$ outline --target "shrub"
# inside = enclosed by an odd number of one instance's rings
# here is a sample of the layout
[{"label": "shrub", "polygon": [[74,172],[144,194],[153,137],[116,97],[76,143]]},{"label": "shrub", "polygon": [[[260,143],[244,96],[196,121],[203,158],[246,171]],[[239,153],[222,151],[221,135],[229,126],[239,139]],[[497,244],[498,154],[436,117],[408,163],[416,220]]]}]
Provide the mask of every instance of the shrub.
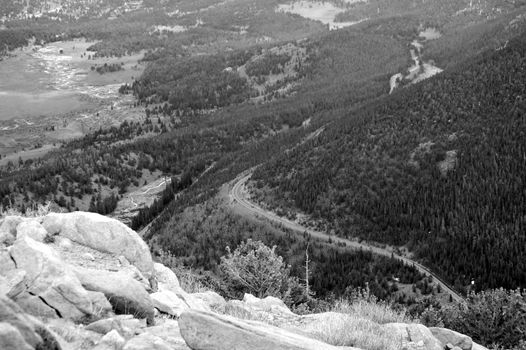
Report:
[{"label": "shrub", "polygon": [[524,339],[526,332],[526,294],[520,290],[515,290],[509,291],[502,289],[489,290],[478,293],[469,293],[466,305],[462,305],[442,309],[443,316],[442,318],[446,327],[471,336],[474,341],[487,345],[500,346],[507,348],[520,348],[521,343]]},{"label": "shrub", "polygon": [[221,262],[219,267],[223,280],[225,284],[226,292],[229,296],[238,298],[242,297],[244,293],[250,293],[260,298],[270,296],[282,297],[287,288],[287,283],[289,276],[289,267],[283,262],[283,258],[275,253],[276,246],[269,248],[261,242],[249,239],[245,242],[242,242],[233,253],[227,246],[227,256],[221,257]]}]

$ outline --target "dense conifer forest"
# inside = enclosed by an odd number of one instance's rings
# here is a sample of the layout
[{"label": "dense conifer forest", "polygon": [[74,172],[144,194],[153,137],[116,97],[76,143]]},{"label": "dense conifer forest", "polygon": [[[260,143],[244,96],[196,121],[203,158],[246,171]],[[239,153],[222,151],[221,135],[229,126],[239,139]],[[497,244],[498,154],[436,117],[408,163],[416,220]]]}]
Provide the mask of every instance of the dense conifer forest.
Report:
[{"label": "dense conifer forest", "polygon": [[322,218],[338,235],[355,236],[396,245],[405,245],[422,260],[460,289],[474,280],[478,289],[502,286],[509,288],[526,286],[524,258],[526,243],[524,213],[526,202],[525,163],[526,155],[525,94],[526,39],[521,35],[503,49],[487,51],[480,57],[421,84],[400,91],[391,96],[344,115],[317,138],[261,166],[254,174],[255,188],[269,186],[275,205],[297,208],[317,218]]},{"label": "dense conifer forest", "polygon": [[[176,257],[177,264],[211,271],[216,273],[221,256],[225,255],[227,246],[234,250],[242,241],[250,238],[261,241],[269,246],[277,246],[276,253],[284,257],[287,264],[291,264],[291,274],[301,280],[305,280],[305,254],[308,248],[310,264],[309,284],[319,299],[335,298],[349,292],[353,288],[369,288],[373,294],[384,300],[391,300],[410,305],[415,302],[416,295],[435,295],[438,289],[432,287],[428,279],[410,266],[405,265],[397,260],[377,256],[367,251],[348,252],[343,250],[336,244],[330,245],[313,239],[307,234],[302,235],[276,227],[272,227],[246,219],[223,208],[220,201],[214,200],[205,204],[187,208],[184,212],[176,214],[171,218],[168,228],[161,234],[150,240],[154,252],[168,251]],[[418,294],[409,295],[399,292],[399,285],[409,285],[418,290]]]}]

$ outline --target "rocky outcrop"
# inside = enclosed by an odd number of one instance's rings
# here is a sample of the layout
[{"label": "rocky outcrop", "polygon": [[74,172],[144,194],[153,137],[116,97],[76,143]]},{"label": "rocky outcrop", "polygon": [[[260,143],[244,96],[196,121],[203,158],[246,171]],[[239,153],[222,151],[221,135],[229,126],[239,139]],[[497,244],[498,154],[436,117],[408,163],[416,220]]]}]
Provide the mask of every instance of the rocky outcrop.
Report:
[{"label": "rocky outcrop", "polygon": [[277,325],[287,325],[295,322],[298,318],[298,316],[291,312],[288,308],[280,299],[272,297],[267,297],[263,299],[255,297],[250,294],[245,294],[243,300],[231,300],[226,303],[225,308],[235,314],[243,314],[250,315],[259,320]]},{"label": "rocky outcrop", "polygon": [[99,292],[103,293],[112,306],[114,311],[119,314],[132,314],[139,318],[146,318],[148,324],[154,324],[154,307],[151,299],[148,293],[142,284],[129,276],[126,272],[112,272],[75,267],[74,270],[83,287],[90,291]]},{"label": "rocky outcrop", "polygon": [[407,330],[410,342],[411,342],[419,346],[423,345],[426,350],[443,350],[442,344],[436,339],[428,328],[423,325],[419,324],[407,324]]},{"label": "rocky outcrop", "polygon": [[434,327],[430,327],[429,329],[434,337],[442,343],[440,344],[444,347],[448,344],[458,347],[463,350],[471,350],[473,346],[473,342],[471,338],[467,336],[451,330],[444,328]]},{"label": "rocky outcrop", "polygon": [[151,294],[151,298],[156,308],[161,312],[174,316],[179,317],[183,311],[193,309],[193,310],[210,311],[210,307],[206,303],[195,297],[191,294],[187,293],[181,289],[175,292],[165,290]]},{"label": "rocky outcrop", "polygon": [[261,323],[239,320],[232,317],[222,316],[216,314],[190,310],[183,313],[179,322],[181,333],[186,342],[191,349],[198,350],[212,349],[219,350],[241,349],[260,350],[266,349],[285,350],[320,350],[355,349],[350,347],[337,347],[275,327]]},{"label": "rocky outcrop", "polygon": [[58,342],[50,332],[40,323],[33,320],[24,314],[23,310],[14,302],[6,297],[0,295],[0,349],[5,350],[34,349],[60,349]]},{"label": "rocky outcrop", "polygon": [[[258,298],[246,293],[243,300],[226,300],[215,292],[187,293],[181,286],[175,273],[160,263],[154,263],[146,245],[135,232],[115,220],[91,213],[72,213],[68,214],[52,214],[38,218],[7,217],[0,221],[0,350],[50,349],[122,350],[255,349],[353,349],[326,344],[356,344],[351,336],[342,343],[320,333],[328,329],[346,331],[354,316],[331,312],[302,316],[293,313],[280,299],[272,297]],[[442,328],[428,328],[422,325],[397,323],[381,325],[368,320],[359,320],[373,336],[396,340],[404,349],[433,350],[453,349],[458,350],[488,350],[475,343],[467,336]],[[248,321],[240,319],[256,319],[263,322]],[[224,314],[237,315],[238,319]]]},{"label": "rocky outcrop", "polygon": [[[26,236],[21,236],[10,249],[11,257],[15,263],[17,270],[23,270],[25,274],[24,279],[25,289],[13,298],[17,300],[21,300],[26,312],[40,315],[33,311],[52,309],[56,317],[66,317],[72,319],[80,319],[88,315],[107,312],[109,304],[98,305],[103,310],[95,310],[91,299],[96,297],[100,301],[97,295],[87,293],[75,275],[61,259],[59,255],[51,248]],[[39,308],[36,304],[42,304]]]},{"label": "rocky outcrop", "polygon": [[153,274],[153,263],[149,249],[145,242],[139,237],[137,233],[119,221],[94,213],[76,212],[64,214],[56,214],[52,213],[43,218],[42,224],[49,234],[53,235],[57,234],[70,240],[94,249],[99,251],[111,253],[118,256],[122,255],[132,264],[137,267],[146,278],[150,278]]},{"label": "rocky outcrop", "polygon": [[174,316],[179,317],[183,311],[190,309],[188,305],[174,293],[169,291],[164,291],[160,292],[152,293],[151,298],[156,309],[163,313],[165,313]]},{"label": "rocky outcrop", "polygon": [[254,309],[257,309],[268,312],[272,312],[282,314],[293,314],[283,301],[276,297],[268,296],[263,299],[258,298],[250,294],[246,293],[242,301],[245,305],[250,307]]},{"label": "rocky outcrop", "polygon": [[384,330],[386,330],[396,338],[400,340],[403,346],[409,349],[418,348],[428,350],[443,350],[444,346],[436,339],[428,328],[420,324],[389,323],[382,326]]}]

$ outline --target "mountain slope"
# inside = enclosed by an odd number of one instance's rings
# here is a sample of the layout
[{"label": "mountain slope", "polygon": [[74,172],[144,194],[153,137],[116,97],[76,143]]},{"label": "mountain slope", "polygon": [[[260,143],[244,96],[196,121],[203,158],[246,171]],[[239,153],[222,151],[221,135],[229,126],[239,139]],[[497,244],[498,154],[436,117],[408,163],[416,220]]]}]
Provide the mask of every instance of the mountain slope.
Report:
[{"label": "mountain slope", "polygon": [[319,137],[271,161],[255,172],[256,188],[270,187],[271,191],[257,190],[267,202],[271,193],[273,205],[297,208],[325,221],[340,235],[354,236],[397,245],[408,245],[426,265],[433,268],[458,287],[463,288],[474,278],[476,288],[526,286],[524,260],[526,242],[524,213],[526,206],[526,133],[524,96],[526,92],[526,38],[522,35],[513,40],[501,51],[492,50],[420,85],[410,87],[358,110],[334,123]]}]

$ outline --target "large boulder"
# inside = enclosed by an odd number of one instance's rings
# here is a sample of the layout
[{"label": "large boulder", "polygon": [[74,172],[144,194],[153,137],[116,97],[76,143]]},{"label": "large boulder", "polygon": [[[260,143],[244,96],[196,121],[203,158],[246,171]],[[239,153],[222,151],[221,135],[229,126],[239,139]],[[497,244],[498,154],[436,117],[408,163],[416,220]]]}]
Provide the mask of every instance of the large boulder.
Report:
[{"label": "large boulder", "polygon": [[43,242],[48,234],[46,230],[38,221],[34,220],[24,220],[17,225],[16,230],[17,239],[23,237],[28,237],[33,239],[39,242]]},{"label": "large boulder", "polygon": [[9,253],[16,264],[17,269],[22,270],[26,273],[24,280],[25,290],[15,296],[15,300],[25,301],[26,311],[36,315],[34,309],[38,309],[37,304],[41,304],[42,309],[52,308],[57,316],[73,319],[80,319],[84,317],[106,312],[110,310],[109,303],[101,305],[103,309],[93,307],[92,298],[98,295],[89,294],[83,287],[71,269],[63,262],[58,254],[50,247],[45,244],[36,241],[26,236],[16,240]]},{"label": "large boulder", "polygon": [[60,349],[60,347],[52,335],[43,325],[24,314],[22,310],[16,303],[4,296],[0,296],[0,349],[4,350],[33,349]]},{"label": "large boulder", "polygon": [[390,323],[382,325],[384,330],[389,332],[395,339],[399,339],[406,348],[422,348],[426,350],[443,350],[444,346],[431,332],[428,328],[423,325],[419,324]]},{"label": "large boulder", "polygon": [[260,320],[277,325],[287,324],[297,319],[298,315],[292,313],[284,303],[280,299],[269,296],[263,299],[258,298],[250,294],[245,294],[243,300],[231,300],[226,303],[225,308],[235,313],[251,315]]},{"label": "large boulder", "polygon": [[445,328],[435,327],[430,327],[429,329],[435,338],[439,340],[444,347],[446,344],[450,344],[456,346],[464,350],[471,350],[473,345],[473,341],[470,337],[454,331]]},{"label": "large boulder", "polygon": [[269,296],[263,299],[258,298],[250,294],[245,293],[242,301],[247,305],[253,308],[268,312],[291,314],[292,313],[285,303],[280,299],[275,297]]},{"label": "large boulder", "polygon": [[84,288],[91,291],[100,292],[104,294],[117,314],[132,314],[138,318],[146,318],[149,325],[153,325],[154,321],[154,307],[151,299],[144,286],[139,282],[135,280],[128,274],[124,272],[112,272],[101,270],[86,269],[81,267],[75,266],[73,270]]},{"label": "large boulder", "polygon": [[78,243],[100,251],[114,254],[118,256],[122,255],[132,264],[137,267],[146,278],[153,277],[153,263],[149,249],[145,242],[141,239],[137,233],[119,221],[95,213],[79,212],[61,214],[51,213],[44,217],[42,224],[49,234],[57,234]]},{"label": "large boulder", "polygon": [[173,291],[177,291],[181,289],[179,281],[177,277],[173,271],[167,267],[160,263],[154,263],[154,270],[155,276],[159,285],[159,289],[163,289]]},{"label": "large boulder", "polygon": [[408,324],[407,329],[411,342],[418,344],[424,344],[426,350],[443,350],[443,346],[438,339],[436,339],[428,328],[423,325],[419,324]]},{"label": "large boulder", "polygon": [[164,290],[151,294],[150,296],[155,306],[159,311],[175,316],[179,317],[182,312],[189,309],[204,311],[211,311],[210,307],[206,303],[190,294],[185,292],[180,288],[178,291],[174,292],[168,290]]},{"label": "large boulder", "polygon": [[321,350],[354,349],[349,347],[337,347],[278,328],[257,322],[243,321],[231,317],[192,310],[183,313],[179,321],[180,330],[183,337],[190,348],[196,350],[227,350],[236,349],[259,350],[267,349],[284,350]]},{"label": "large boulder", "polygon": [[161,292],[152,293],[150,296],[156,309],[163,313],[165,313],[174,316],[179,317],[183,311],[190,309],[189,305],[183,300],[178,297],[175,293],[168,291],[163,291]]}]

